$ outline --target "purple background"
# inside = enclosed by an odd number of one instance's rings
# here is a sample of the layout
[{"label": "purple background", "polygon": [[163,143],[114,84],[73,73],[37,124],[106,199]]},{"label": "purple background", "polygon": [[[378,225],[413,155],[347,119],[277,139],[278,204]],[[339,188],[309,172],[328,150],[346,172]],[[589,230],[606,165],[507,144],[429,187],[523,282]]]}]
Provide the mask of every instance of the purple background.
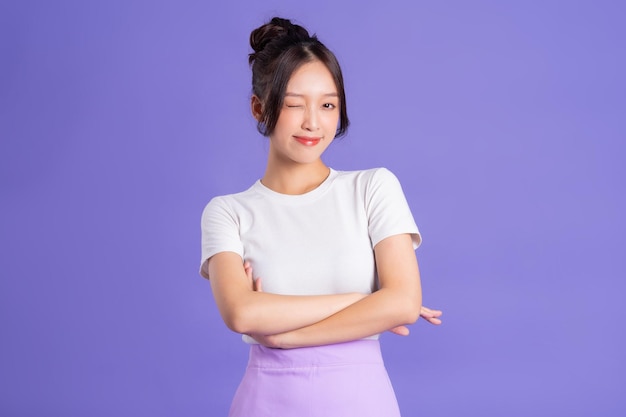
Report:
[{"label": "purple background", "polygon": [[246,346],[221,323],[207,282],[198,276],[200,211],[212,196],[243,190],[263,174],[267,146],[249,114],[250,76],[247,60],[249,31],[276,14],[293,18],[314,32],[337,54],[344,68],[352,126],[348,136],[330,147],[325,160],[337,170],[387,166],[399,176],[425,240],[419,252],[426,305],[445,309],[445,324],[437,329],[418,322],[409,338],[383,335],[385,357],[405,416],[622,416],[626,414],[625,242],[626,112],[625,6],[620,1],[495,1],[339,2],[75,1],[7,1],[0,3],[0,276],[0,416],[224,416],[247,359]]}]

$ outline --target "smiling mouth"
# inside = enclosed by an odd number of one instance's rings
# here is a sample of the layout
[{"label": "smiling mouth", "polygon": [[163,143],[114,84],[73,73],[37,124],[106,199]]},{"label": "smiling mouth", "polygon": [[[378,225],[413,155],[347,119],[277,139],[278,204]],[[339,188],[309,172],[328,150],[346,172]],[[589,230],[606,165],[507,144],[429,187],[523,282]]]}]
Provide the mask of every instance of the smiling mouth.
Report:
[{"label": "smiling mouth", "polygon": [[321,137],[304,137],[294,136],[295,139],[300,143],[306,146],[313,146],[317,145],[321,140]]}]

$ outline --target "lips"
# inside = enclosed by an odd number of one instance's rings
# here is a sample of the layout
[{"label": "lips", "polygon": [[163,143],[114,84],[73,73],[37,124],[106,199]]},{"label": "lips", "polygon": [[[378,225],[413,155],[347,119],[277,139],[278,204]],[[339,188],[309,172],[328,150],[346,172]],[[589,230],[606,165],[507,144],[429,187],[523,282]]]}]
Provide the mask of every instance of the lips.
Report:
[{"label": "lips", "polygon": [[295,139],[300,143],[306,146],[314,146],[318,144],[321,140],[321,137],[310,137],[294,136]]}]

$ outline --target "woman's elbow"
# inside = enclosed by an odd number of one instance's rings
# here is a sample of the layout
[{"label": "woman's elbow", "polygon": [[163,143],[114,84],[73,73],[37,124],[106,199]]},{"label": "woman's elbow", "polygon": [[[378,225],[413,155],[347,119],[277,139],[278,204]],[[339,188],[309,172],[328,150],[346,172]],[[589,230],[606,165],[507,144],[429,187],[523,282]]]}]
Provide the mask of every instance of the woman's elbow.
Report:
[{"label": "woman's elbow", "polygon": [[223,320],[226,325],[231,331],[242,334],[246,332],[243,331],[243,326],[240,320],[234,318],[228,317],[224,317]]},{"label": "woman's elbow", "polygon": [[406,324],[413,324],[419,319],[421,311],[422,303],[421,296],[414,296],[412,297],[408,297],[403,304],[403,313],[404,319]]},{"label": "woman's elbow", "polygon": [[411,309],[406,312],[405,317],[405,323],[408,324],[414,324],[419,319],[420,315],[420,310],[412,309]]},{"label": "woman's elbow", "polygon": [[248,334],[253,332],[253,327],[248,315],[244,308],[226,312],[222,313],[222,317],[224,322],[229,329],[237,333],[242,334]]}]

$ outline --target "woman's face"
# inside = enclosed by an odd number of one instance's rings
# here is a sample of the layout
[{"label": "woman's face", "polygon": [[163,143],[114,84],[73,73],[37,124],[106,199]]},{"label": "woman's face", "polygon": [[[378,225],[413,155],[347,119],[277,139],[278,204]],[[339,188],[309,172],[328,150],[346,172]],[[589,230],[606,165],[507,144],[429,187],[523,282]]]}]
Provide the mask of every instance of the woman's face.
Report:
[{"label": "woman's face", "polygon": [[319,61],[313,61],[304,64],[293,73],[287,85],[283,106],[281,110],[274,130],[270,136],[270,151],[277,161],[281,161],[304,164],[318,162],[322,154],[334,138],[337,129],[339,117],[339,100],[336,87],[331,73],[324,64]]}]

